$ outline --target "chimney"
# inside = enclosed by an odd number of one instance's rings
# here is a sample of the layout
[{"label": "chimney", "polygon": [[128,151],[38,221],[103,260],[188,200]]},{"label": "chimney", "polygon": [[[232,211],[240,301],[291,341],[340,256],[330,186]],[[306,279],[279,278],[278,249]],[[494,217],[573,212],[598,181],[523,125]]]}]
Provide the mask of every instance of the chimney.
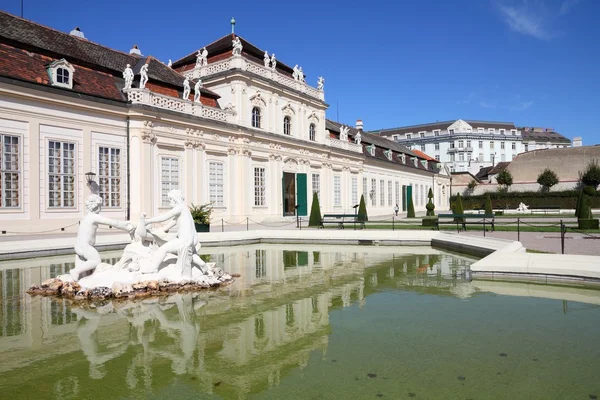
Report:
[{"label": "chimney", "polygon": [[132,49],[130,49],[129,54],[134,55],[142,56],[142,54],[137,45],[134,45]]},{"label": "chimney", "polygon": [[81,38],[81,39],[85,39],[84,33],[81,31],[79,27],[77,27],[71,31],[70,34],[70,35]]},{"label": "chimney", "polygon": [[572,144],[572,147],[581,147],[583,145],[582,138],[583,137],[574,137]]},{"label": "chimney", "polygon": [[362,131],[363,129],[363,124],[362,119],[361,121],[360,119],[356,121],[356,126],[355,126],[357,130]]}]

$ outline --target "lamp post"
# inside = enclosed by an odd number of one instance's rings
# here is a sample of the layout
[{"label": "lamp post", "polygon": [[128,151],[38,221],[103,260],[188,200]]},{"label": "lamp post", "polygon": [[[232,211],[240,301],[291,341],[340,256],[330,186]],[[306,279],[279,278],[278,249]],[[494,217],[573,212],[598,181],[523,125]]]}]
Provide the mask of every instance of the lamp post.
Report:
[{"label": "lamp post", "polygon": [[295,205],[295,211],[297,223],[297,228],[300,228],[301,229],[299,221],[299,217],[298,212],[299,205]]},{"label": "lamp post", "polygon": [[354,230],[356,230],[357,211],[359,206],[359,204],[357,204],[353,206],[355,212],[354,225]]}]

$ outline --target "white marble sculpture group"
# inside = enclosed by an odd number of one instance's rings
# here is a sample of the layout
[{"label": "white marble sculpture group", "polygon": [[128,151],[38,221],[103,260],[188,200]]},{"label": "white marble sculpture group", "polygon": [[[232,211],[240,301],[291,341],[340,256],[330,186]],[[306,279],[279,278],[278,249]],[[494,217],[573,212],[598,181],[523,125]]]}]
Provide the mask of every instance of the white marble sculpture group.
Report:
[{"label": "white marble sculpture group", "polygon": [[300,67],[297,65],[295,65],[293,69],[293,71],[292,75],[294,79],[294,80],[299,81],[304,83],[305,81],[305,76],[303,72],[302,67]]},{"label": "white marble sculpture group", "polygon": [[343,141],[347,141],[348,140],[348,136],[349,128],[345,126],[341,125],[340,130],[339,140]]},{"label": "white marble sculpture group", "polygon": [[[100,287],[114,288],[115,284],[128,285],[147,281],[194,282],[212,285],[231,278],[229,275],[217,277],[213,274],[214,263],[208,265],[198,255],[199,244],[193,219],[180,190],[172,190],[168,196],[172,208],[168,212],[149,219],[142,213],[138,224],[113,220],[100,215],[102,198],[95,194],[89,196],[86,202],[86,214],[80,223],[75,246],[76,258],[75,268],[68,274],[58,277],[63,281],[76,281],[84,288],[88,289]],[[97,230],[100,225],[109,225],[130,233],[132,240],[125,248],[119,261],[113,265],[103,263],[99,254],[95,247]],[[150,230],[147,226],[164,222],[169,222],[158,230]],[[176,235],[168,235],[168,230],[176,226]]]},{"label": "white marble sculpture group", "polygon": [[208,56],[208,52],[205,46],[202,50],[198,50],[197,54],[196,63],[196,67],[200,67],[205,66],[208,64],[207,58]]},{"label": "white marble sculpture group", "polygon": [[529,206],[526,205],[522,202],[521,201],[517,209],[515,210],[519,213],[528,213],[530,212],[528,208]]},{"label": "white marble sculpture group", "polygon": [[276,71],[277,62],[276,57],[274,52],[270,57],[267,51],[265,51],[264,56],[264,65],[266,68],[270,68],[272,71]]}]

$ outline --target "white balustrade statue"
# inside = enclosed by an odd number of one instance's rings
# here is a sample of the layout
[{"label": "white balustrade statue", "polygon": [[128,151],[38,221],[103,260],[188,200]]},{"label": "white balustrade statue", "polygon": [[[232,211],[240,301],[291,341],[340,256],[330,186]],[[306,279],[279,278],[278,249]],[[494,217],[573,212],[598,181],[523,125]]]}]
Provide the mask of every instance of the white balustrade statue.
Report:
[{"label": "white balustrade statue", "polygon": [[139,88],[142,89],[144,89],[148,81],[148,64],[145,64],[141,67],[140,72],[140,84]]},{"label": "white balustrade statue", "polygon": [[234,40],[233,38],[232,44],[233,46],[232,55],[236,56],[240,56],[242,53],[243,46],[239,37],[236,36]]},{"label": "white balustrade statue", "polygon": [[322,77],[318,77],[317,88],[319,90],[323,90],[324,88],[325,79]]},{"label": "white balustrade statue", "polygon": [[201,87],[202,89],[203,85],[201,78],[200,80],[199,78],[194,87],[194,102],[199,103],[200,103],[201,91]]},{"label": "white balustrade statue", "polygon": [[125,81],[124,90],[131,89],[134,77],[134,74],[132,69],[131,68],[130,64],[127,64],[127,65],[123,73],[123,77]]},{"label": "white balustrade statue", "polygon": [[186,76],[183,83],[183,93],[182,98],[185,100],[189,100],[190,89],[189,78]]},{"label": "white balustrade statue", "polygon": [[264,66],[267,68],[269,68],[270,62],[271,61],[267,51],[265,51],[264,56]]},{"label": "white balustrade statue", "polygon": [[208,52],[205,46],[202,50],[198,50],[197,54],[196,65],[197,67],[201,67],[206,65],[208,64],[207,60]]},{"label": "white balustrade statue", "polygon": [[277,63],[275,54],[273,53],[271,57],[271,67],[272,71],[276,71],[276,67]]},{"label": "white balustrade statue", "polygon": [[346,141],[348,140],[348,136],[349,128],[344,126],[341,126],[340,129],[339,141]]},{"label": "white balustrade statue", "polygon": [[361,144],[361,134],[360,132],[356,132],[358,133],[356,134],[354,140],[355,138],[355,144]]}]

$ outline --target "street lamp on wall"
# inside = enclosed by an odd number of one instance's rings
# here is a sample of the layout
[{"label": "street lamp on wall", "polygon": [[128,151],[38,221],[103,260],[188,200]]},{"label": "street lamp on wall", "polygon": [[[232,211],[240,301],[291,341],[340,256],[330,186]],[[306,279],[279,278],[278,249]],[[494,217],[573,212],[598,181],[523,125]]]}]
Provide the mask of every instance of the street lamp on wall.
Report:
[{"label": "street lamp on wall", "polygon": [[95,173],[90,171],[90,172],[85,173],[85,175],[88,186],[91,186],[95,181],[96,174]]},{"label": "street lamp on wall", "polygon": [[370,199],[372,200],[375,194],[375,190],[371,190],[369,193]]},{"label": "street lamp on wall", "polygon": [[354,230],[356,230],[356,225],[357,213],[358,207],[359,209],[359,204],[357,204],[353,206],[354,210],[355,217],[354,220]]}]

